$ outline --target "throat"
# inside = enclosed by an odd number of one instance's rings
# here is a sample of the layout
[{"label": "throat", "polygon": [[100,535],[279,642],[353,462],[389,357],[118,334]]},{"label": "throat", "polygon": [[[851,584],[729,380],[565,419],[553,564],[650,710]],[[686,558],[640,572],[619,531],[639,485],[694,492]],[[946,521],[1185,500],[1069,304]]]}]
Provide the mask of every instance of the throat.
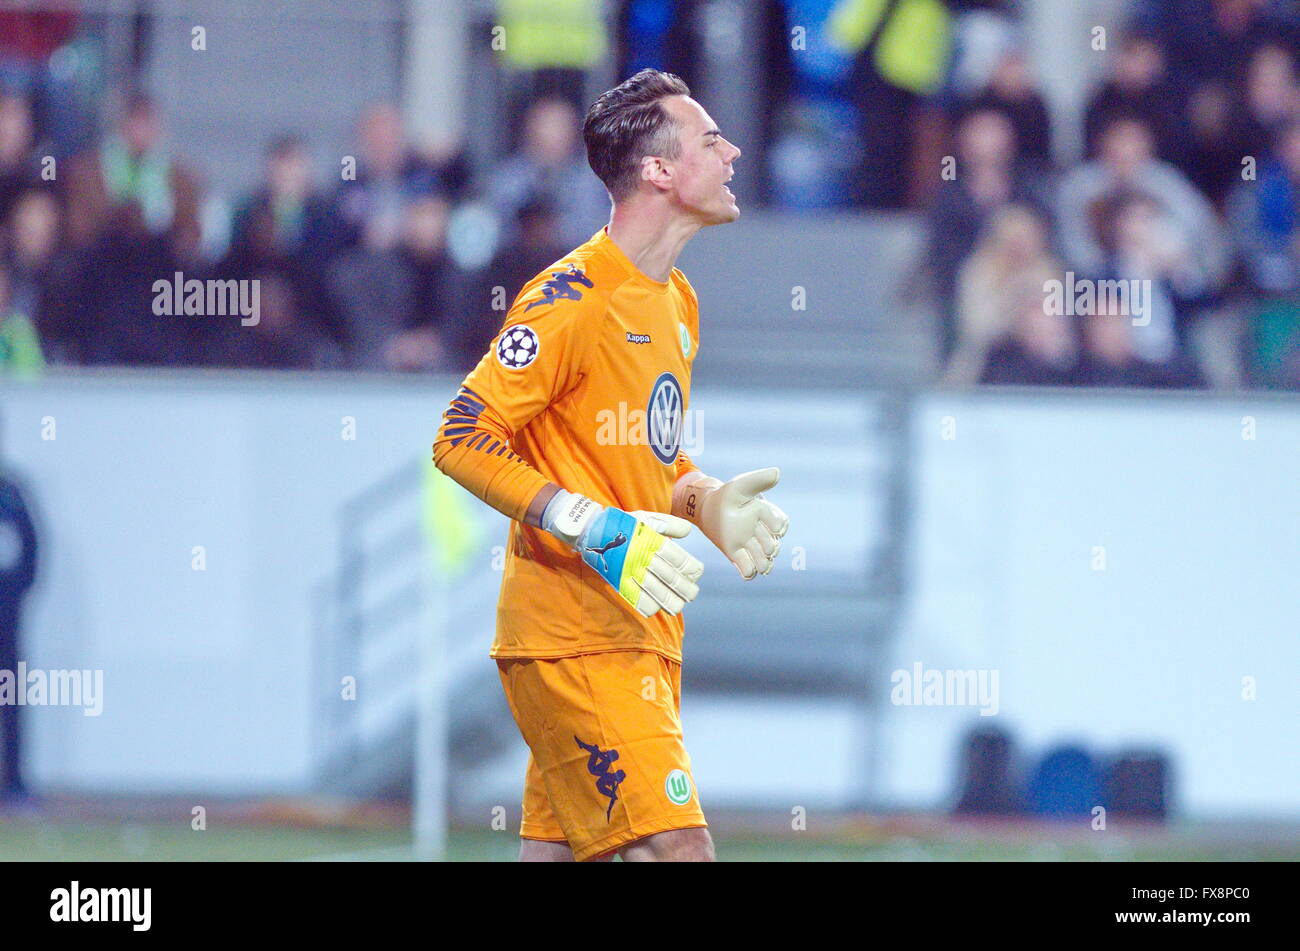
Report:
[{"label": "throat", "polygon": [[662,283],[669,281],[677,260],[685,245],[699,228],[695,222],[669,221],[656,221],[652,217],[629,212],[625,214],[616,205],[608,230],[609,237],[640,272],[652,280]]}]

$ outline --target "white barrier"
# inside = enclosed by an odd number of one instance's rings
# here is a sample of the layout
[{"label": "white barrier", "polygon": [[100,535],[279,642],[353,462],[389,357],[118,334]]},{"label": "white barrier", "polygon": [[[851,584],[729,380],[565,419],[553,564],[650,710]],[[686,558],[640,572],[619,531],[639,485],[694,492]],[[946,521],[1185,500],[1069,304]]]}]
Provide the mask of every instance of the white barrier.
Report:
[{"label": "white barrier", "polygon": [[[909,607],[892,666],[999,670],[998,722],[1031,749],[1074,737],[1103,752],[1127,745],[1162,748],[1173,757],[1181,806],[1195,813],[1300,812],[1295,673],[1300,666],[1295,579],[1299,565],[1300,403],[1267,398],[1207,399],[986,393],[920,395],[914,406]],[[38,589],[31,600],[25,655],[34,666],[104,670],[104,715],[50,707],[29,714],[29,765],[34,786],[102,792],[274,793],[307,791],[313,776],[310,600],[313,586],[337,567],[335,514],[340,502],[412,458],[423,458],[456,380],[114,374],[0,384],[0,455],[30,486],[46,546]],[[719,805],[842,805],[850,795],[861,738],[840,704],[686,697],[685,720],[703,801]],[[897,707],[887,710],[875,801],[909,807],[943,805],[951,791],[960,734],[982,718],[969,707]],[[789,465],[781,491],[811,564],[862,552],[871,532],[861,514],[835,528],[833,486],[801,484],[800,472],[861,454],[864,434],[811,424],[807,440],[782,440],[752,465]],[[706,456],[731,465],[760,448],[764,420],[783,433],[793,418],[854,418],[852,393],[785,396],[700,389],[693,405],[711,413]],[[486,775],[457,782],[456,794],[469,800],[516,801],[518,757]],[[489,618],[481,630],[455,632],[458,650],[486,654]],[[481,505],[468,508],[495,545],[505,534],[501,519]],[[749,420],[740,444],[719,423],[741,413]],[[1244,677],[1256,677],[1256,700],[1242,699]],[[356,440],[342,439],[345,416],[356,421]],[[1255,418],[1255,439],[1243,439],[1243,417]],[[886,681],[863,687],[889,694]]]}]

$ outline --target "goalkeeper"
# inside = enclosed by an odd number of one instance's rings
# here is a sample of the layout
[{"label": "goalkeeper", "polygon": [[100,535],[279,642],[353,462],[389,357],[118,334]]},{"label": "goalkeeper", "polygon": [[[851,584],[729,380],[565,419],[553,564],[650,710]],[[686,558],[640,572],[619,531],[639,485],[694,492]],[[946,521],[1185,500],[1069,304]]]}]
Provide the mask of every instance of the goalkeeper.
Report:
[{"label": "goalkeeper", "polygon": [[[432,452],[439,469],[512,519],[493,649],[510,709],[530,750],[523,799],[521,860],[560,861],[622,857],[626,860],[712,860],[713,848],[696,792],[680,722],[682,610],[698,593],[703,565],[676,542],[696,526],[729,558],[746,581],[771,571],[788,519],[761,495],[779,479],[775,467],[751,472],[725,483],[705,476],[679,448],[699,336],[697,295],[674,263],[684,245],[701,227],[734,221],[740,212],[727,184],[739,154],[675,75],[645,69],[599,98],[586,115],[584,131],[589,163],[612,197],[610,224],[523,287],[491,348],[466,379],[445,414]],[[602,417],[632,418],[620,405],[644,410],[644,424],[611,438]]]}]

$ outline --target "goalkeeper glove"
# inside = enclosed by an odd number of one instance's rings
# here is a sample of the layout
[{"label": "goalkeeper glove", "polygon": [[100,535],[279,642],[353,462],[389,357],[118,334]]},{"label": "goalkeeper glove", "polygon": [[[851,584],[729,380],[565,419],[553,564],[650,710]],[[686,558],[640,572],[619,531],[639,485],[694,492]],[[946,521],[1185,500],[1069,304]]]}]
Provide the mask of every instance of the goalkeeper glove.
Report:
[{"label": "goalkeeper glove", "polygon": [[780,540],[788,529],[789,520],[783,511],[763,498],[761,493],[778,484],[780,470],[773,467],[742,474],[725,483],[697,472],[683,477],[675,488],[673,512],[691,520],[736,567],[744,581],[770,572],[780,548]]},{"label": "goalkeeper glove", "polygon": [[670,615],[679,614],[686,603],[696,597],[704,565],[670,539],[683,537],[691,531],[690,523],[674,516],[645,511],[627,512],[613,507],[605,508],[593,500],[561,489],[548,503],[541,517],[541,527],[579,553],[584,562],[615,588],[623,599],[646,618],[662,609]]}]

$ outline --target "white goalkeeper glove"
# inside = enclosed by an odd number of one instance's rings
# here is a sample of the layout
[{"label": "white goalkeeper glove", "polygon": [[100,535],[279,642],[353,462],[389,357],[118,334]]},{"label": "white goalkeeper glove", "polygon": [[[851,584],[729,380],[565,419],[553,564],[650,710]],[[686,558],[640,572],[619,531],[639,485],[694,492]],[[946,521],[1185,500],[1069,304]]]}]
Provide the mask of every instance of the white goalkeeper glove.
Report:
[{"label": "white goalkeeper glove", "polygon": [[736,567],[743,579],[748,580],[771,571],[780,548],[780,539],[788,531],[789,519],[781,509],[764,499],[761,493],[776,486],[780,475],[779,468],[772,467],[742,474],[725,483],[701,473],[689,473],[679,481],[674,491],[673,513],[691,520]]},{"label": "white goalkeeper glove", "polygon": [[612,507],[603,507],[593,500],[561,489],[548,503],[541,517],[541,527],[580,554],[585,563],[596,571],[640,614],[649,617],[661,610],[676,616],[698,593],[703,564],[670,539],[685,537],[693,528],[689,522],[671,515],[642,511],[628,512]]}]

